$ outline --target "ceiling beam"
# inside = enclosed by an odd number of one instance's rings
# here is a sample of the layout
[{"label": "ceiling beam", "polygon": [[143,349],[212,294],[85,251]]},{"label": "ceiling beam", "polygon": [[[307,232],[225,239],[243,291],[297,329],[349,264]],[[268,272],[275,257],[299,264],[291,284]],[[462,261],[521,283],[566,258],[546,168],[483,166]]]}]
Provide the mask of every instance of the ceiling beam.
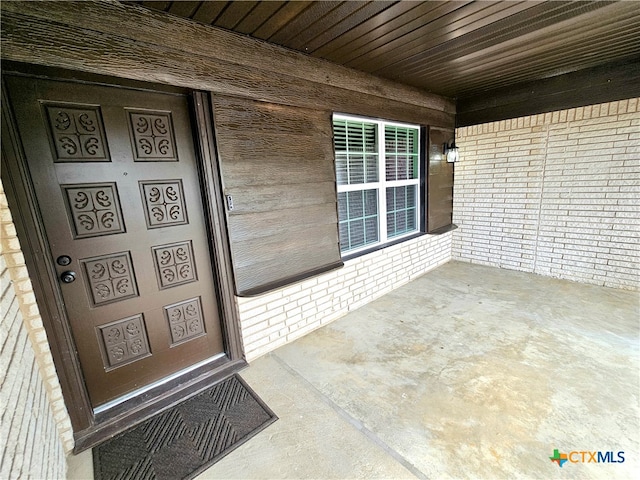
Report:
[{"label": "ceiling beam", "polygon": [[583,106],[632,98],[640,97],[640,56],[627,61],[615,62],[600,66],[576,71],[532,82],[521,83],[510,87],[487,91],[477,95],[457,99],[456,127],[461,127]]},{"label": "ceiling beam", "polygon": [[[455,113],[454,102],[450,99],[338,65],[259,40],[164,13],[147,9],[137,5],[100,1],[90,2],[13,1],[0,3],[3,18],[10,15],[17,20],[45,22],[87,31],[89,35],[95,34],[109,38],[119,37],[135,44],[164,46],[168,52],[179,50],[182,55],[193,55],[195,59],[205,57],[211,62],[217,62],[221,65],[233,65],[246,70],[256,69],[273,76],[273,82],[277,83],[278,76],[286,76],[322,85],[326,85],[360,94],[371,95],[450,114]],[[3,58],[8,58],[11,54],[4,51],[11,43],[10,32],[3,30]],[[79,39],[68,39],[77,43]],[[115,44],[113,54],[118,50]],[[20,61],[16,58],[8,59]]]}]

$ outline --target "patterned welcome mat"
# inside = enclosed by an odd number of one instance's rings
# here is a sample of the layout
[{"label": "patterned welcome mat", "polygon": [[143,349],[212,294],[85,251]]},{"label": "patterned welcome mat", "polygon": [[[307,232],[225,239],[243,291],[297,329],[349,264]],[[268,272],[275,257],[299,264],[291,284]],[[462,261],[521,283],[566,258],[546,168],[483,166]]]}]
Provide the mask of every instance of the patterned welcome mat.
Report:
[{"label": "patterned welcome mat", "polygon": [[276,420],[276,416],[239,376],[235,375],[228,379],[167,411],[156,416],[93,449],[94,467],[95,480],[119,479],[169,479],[173,480],[193,478]]}]

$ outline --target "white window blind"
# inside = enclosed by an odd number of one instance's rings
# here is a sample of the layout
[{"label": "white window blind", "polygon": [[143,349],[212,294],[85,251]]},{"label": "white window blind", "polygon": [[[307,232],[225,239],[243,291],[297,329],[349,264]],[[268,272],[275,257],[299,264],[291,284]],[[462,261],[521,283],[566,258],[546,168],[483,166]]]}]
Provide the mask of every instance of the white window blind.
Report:
[{"label": "white window blind", "polygon": [[339,232],[342,254],[349,254],[417,232],[419,228],[420,142],[420,130],[418,126],[339,115],[333,115],[333,125],[338,201]]}]

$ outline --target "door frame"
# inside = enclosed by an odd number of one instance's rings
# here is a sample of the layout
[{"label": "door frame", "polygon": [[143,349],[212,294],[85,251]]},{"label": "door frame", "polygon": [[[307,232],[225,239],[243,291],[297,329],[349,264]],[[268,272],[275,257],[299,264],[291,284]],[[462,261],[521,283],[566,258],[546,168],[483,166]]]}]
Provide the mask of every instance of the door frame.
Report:
[{"label": "door frame", "polygon": [[2,81],[2,145],[1,156],[3,184],[46,333],[74,433],[74,453],[79,453],[131,427],[205,389],[247,366],[242,340],[239,315],[235,298],[234,283],[219,164],[213,126],[210,93],[116,78],[8,62],[3,62],[3,75],[29,76],[69,82],[92,83],[164,93],[185,94],[189,97],[192,131],[205,220],[212,262],[211,266],[218,300],[225,356],[166,382],[96,415],[91,406],[68,320],[64,309],[60,288],[25,156],[22,147],[4,81]]}]

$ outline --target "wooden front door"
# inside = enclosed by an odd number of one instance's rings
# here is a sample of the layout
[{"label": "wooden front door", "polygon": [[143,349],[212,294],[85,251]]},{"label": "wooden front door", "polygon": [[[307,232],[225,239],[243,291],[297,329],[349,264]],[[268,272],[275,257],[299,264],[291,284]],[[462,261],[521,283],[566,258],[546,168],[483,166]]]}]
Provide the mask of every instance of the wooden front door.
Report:
[{"label": "wooden front door", "polygon": [[219,309],[203,207],[187,98],[183,95],[11,76],[6,83],[17,127],[36,196],[61,295],[92,407],[105,407],[145,388],[224,355]]}]

